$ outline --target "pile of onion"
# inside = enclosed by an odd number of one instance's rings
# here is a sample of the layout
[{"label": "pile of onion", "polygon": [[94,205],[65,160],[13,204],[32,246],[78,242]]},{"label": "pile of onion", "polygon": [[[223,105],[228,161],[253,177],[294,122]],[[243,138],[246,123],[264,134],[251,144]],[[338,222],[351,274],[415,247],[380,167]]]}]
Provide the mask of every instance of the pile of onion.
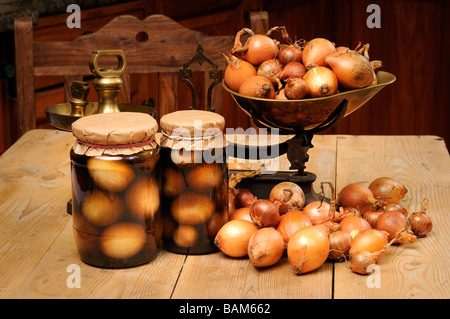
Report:
[{"label": "pile of onion", "polygon": [[[368,53],[369,44],[362,46],[360,42],[355,50],[351,50],[344,46],[336,47],[332,41],[324,38],[314,38],[308,41],[302,39],[294,41],[290,38],[285,26],[277,26],[272,28],[265,34],[255,34],[250,28],[244,28],[237,32],[233,47],[228,56],[224,55],[228,65],[225,71],[224,78],[225,82],[230,89],[243,95],[260,98],[283,100],[294,100],[329,96],[341,91],[356,89],[377,84],[376,69],[382,66],[381,61],[370,61]],[[255,75],[265,77],[272,82],[274,93],[269,85],[261,89],[262,83],[256,79]],[[272,32],[279,31],[285,43],[281,43],[272,37]],[[241,86],[250,77],[254,78],[241,90]]]},{"label": "pile of onion", "polygon": [[[337,197],[333,184],[329,182],[320,182],[322,200],[311,202],[305,205],[306,199],[302,189],[296,184],[288,181],[279,183],[270,190],[268,198],[257,198],[249,189],[233,189],[230,193],[230,203],[229,220],[220,228],[213,242],[226,256],[237,258],[247,257],[254,267],[270,267],[275,265],[285,256],[288,260],[294,273],[298,275],[316,270],[328,260],[335,262],[349,261],[351,271],[361,274],[370,274],[370,266],[380,261],[387,253],[389,247],[394,244],[409,244],[428,234],[432,228],[431,220],[427,213],[429,200],[424,198],[422,210],[408,216],[408,212],[399,204],[407,192],[406,187],[392,178],[381,177],[374,180],[369,187],[359,183],[351,183],[342,188]],[[325,201],[324,185],[329,185],[332,195],[329,202]]]}]

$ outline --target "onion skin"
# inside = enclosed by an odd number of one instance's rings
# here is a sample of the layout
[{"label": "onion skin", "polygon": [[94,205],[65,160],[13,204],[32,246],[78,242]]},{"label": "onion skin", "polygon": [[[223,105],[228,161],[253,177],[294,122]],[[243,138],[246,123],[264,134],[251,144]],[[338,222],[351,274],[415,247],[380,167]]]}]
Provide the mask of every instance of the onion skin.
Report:
[{"label": "onion skin", "polygon": [[333,71],[328,68],[319,66],[310,69],[306,73],[303,78],[306,83],[309,90],[309,96],[314,98],[315,97],[319,97],[332,95],[336,93],[338,89],[338,81],[336,76]]},{"label": "onion skin", "polygon": [[297,210],[292,210],[281,216],[281,219],[276,229],[280,233],[284,240],[286,247],[289,241],[289,240],[296,231],[305,227],[312,226],[311,222],[301,211]]},{"label": "onion skin", "polygon": [[[372,253],[376,252],[381,251],[385,248],[388,243],[388,235],[386,232],[375,229],[370,229],[361,232],[357,234],[354,238],[349,251],[350,257],[361,251],[368,251]],[[384,253],[382,252],[375,257],[375,261],[377,261],[383,257]]]},{"label": "onion skin", "polygon": [[330,248],[330,243],[328,233],[321,224],[317,226],[311,226],[303,228],[294,233],[288,243],[287,250],[288,259],[295,274],[298,275],[312,271],[320,267],[326,260],[328,256]]},{"label": "onion skin", "polygon": [[270,79],[277,76],[283,70],[283,66],[278,60],[274,58],[275,59],[270,59],[265,61],[260,64],[257,70],[257,75],[266,77]]},{"label": "onion skin", "polygon": [[374,71],[368,59],[357,52],[352,52],[351,51],[344,53],[337,53],[326,56],[325,61],[331,68],[338,78],[339,84],[342,88],[349,89],[354,89],[363,88],[371,85],[374,79]]},{"label": "onion skin", "polygon": [[249,213],[251,220],[259,227],[276,227],[280,221],[280,215],[278,206],[269,200],[263,199],[259,199],[254,202],[250,208]]},{"label": "onion skin", "polygon": [[308,70],[314,67],[321,66],[328,66],[324,59],[329,55],[335,53],[336,51],[335,45],[330,41],[326,39],[322,38],[315,38],[306,43],[305,47],[303,49],[302,55],[302,59],[303,63],[307,70]]},{"label": "onion skin", "polygon": [[280,90],[279,90],[274,99],[279,100],[288,100],[284,92],[284,88]]},{"label": "onion skin", "polygon": [[358,273],[364,275],[369,274],[368,267],[371,265],[376,263],[376,253],[372,253],[367,251],[359,251],[352,256],[351,261],[350,268],[353,272]]},{"label": "onion skin", "polygon": [[408,192],[405,186],[397,181],[389,177],[380,177],[371,182],[369,188],[372,192],[374,197],[382,200],[387,203],[393,203],[398,204],[404,197]]},{"label": "onion skin", "polygon": [[[279,51],[279,47],[273,39],[266,35],[259,34],[255,34],[252,30],[247,28],[242,28],[236,35],[234,45],[231,51],[232,54],[237,55],[243,59],[254,65],[258,65],[265,61],[276,57]],[[243,46],[240,40],[241,35],[245,33],[251,35]]]},{"label": "onion skin", "polygon": [[258,227],[254,223],[243,220],[233,220],[229,221],[222,226],[218,232],[214,240],[214,244],[225,254],[230,257],[234,257],[237,258],[246,256],[248,253],[248,243],[253,233],[257,231]]},{"label": "onion skin", "polygon": [[384,213],[382,210],[369,210],[364,213],[363,218],[367,221],[368,221],[372,228],[376,228],[377,222],[380,215]]},{"label": "onion skin", "polygon": [[273,265],[277,263],[281,258],[284,252],[284,241],[280,233],[272,227],[266,227],[258,230],[253,234],[249,240],[248,245],[248,254],[250,262],[256,267],[268,267]]},{"label": "onion skin", "polygon": [[275,89],[272,82],[268,78],[261,76],[255,75],[257,76],[252,76],[246,79],[241,85],[238,92],[240,94],[252,97],[272,99],[275,97]]}]

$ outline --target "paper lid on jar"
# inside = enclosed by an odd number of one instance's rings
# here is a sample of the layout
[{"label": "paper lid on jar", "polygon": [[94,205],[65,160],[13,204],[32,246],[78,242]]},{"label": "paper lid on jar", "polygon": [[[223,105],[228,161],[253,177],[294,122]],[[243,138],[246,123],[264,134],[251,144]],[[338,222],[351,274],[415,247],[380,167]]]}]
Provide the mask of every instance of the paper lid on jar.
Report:
[{"label": "paper lid on jar", "polygon": [[167,114],[161,117],[160,124],[162,136],[161,141],[161,145],[165,147],[180,149],[179,148],[202,150],[227,146],[223,135],[223,131],[225,127],[225,120],[223,116],[214,112],[199,110],[182,110]]},{"label": "paper lid on jar", "polygon": [[157,147],[154,137],[158,129],[158,125],[155,119],[148,114],[139,112],[116,112],[112,113],[105,113],[95,114],[83,117],[72,123],[72,133],[78,139],[74,149],[77,154],[82,154],[90,156],[97,156],[105,154],[110,155],[128,155]]}]

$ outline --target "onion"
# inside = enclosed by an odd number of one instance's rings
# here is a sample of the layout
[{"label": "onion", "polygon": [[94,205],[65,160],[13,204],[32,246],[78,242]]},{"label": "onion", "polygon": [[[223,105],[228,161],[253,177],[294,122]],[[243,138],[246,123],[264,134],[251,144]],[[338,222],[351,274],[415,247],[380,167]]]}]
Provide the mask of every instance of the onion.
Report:
[{"label": "onion", "polygon": [[254,223],[248,221],[242,220],[231,220],[226,223],[221,227],[216,236],[214,240],[215,245],[225,254],[231,257],[245,257],[248,253],[248,244],[249,240],[253,234],[259,229]]},{"label": "onion", "polygon": [[426,213],[428,205],[428,199],[424,199],[423,204],[423,206],[420,212],[415,212],[411,214],[410,221],[411,229],[416,236],[419,237],[423,237],[427,235],[432,229],[433,225],[431,219]]},{"label": "onion", "polygon": [[341,231],[336,231],[329,234],[330,246],[330,251],[328,257],[328,259],[339,261],[344,260],[348,255],[352,242],[352,237],[347,232]]},{"label": "onion", "polygon": [[391,211],[383,213],[379,216],[376,229],[388,232],[389,237],[389,241],[395,239],[394,243],[410,243],[414,242],[417,238],[412,232],[409,224],[409,220],[403,213],[395,211]]},{"label": "onion", "polygon": [[[232,54],[236,54],[245,60],[254,65],[258,65],[267,60],[275,58],[278,54],[279,48],[275,40],[266,35],[259,34],[255,34],[252,30],[247,28],[244,28],[236,34],[234,46],[231,52]],[[242,45],[240,38],[245,32],[250,36],[244,45]]]},{"label": "onion", "polygon": [[377,251],[371,252],[367,250],[361,250],[354,252],[351,256],[351,261],[350,268],[353,272],[361,274],[370,274],[368,267],[374,264],[384,256],[388,248],[398,239],[398,235],[391,240],[381,249]]},{"label": "onion", "polygon": [[329,55],[325,58],[325,62],[329,65],[338,78],[339,85],[346,89],[356,89],[370,86],[373,80],[374,71],[368,59],[357,52],[353,52],[349,51],[344,53],[337,53]]},{"label": "onion", "polygon": [[305,195],[303,191],[300,186],[292,182],[280,182],[271,189],[269,196],[269,200],[273,202],[279,206],[279,210],[280,214],[284,214],[291,210],[301,210],[305,203]]},{"label": "onion", "polygon": [[276,82],[275,81],[271,79],[277,77],[279,73],[283,70],[283,66],[280,62],[280,61],[274,58],[275,59],[270,59],[265,61],[260,64],[257,70],[257,75],[262,76],[269,78],[272,82]]},{"label": "onion", "polygon": [[303,78],[307,85],[309,90],[309,96],[314,97],[328,96],[336,93],[338,88],[338,81],[336,75],[328,68],[319,66],[309,69],[311,70],[307,71]]},{"label": "onion", "polygon": [[362,215],[375,204],[378,202],[375,198],[371,190],[366,186],[362,184],[358,183],[353,183],[347,185],[342,189],[338,195],[338,202],[339,206],[344,207],[353,207],[359,210]]},{"label": "onion", "polygon": [[257,75],[257,70],[253,65],[246,61],[238,58],[232,55],[230,57],[223,55],[227,62],[227,66],[224,72],[224,80],[227,86],[232,90],[238,92],[240,86],[244,80],[251,76]]},{"label": "onion", "polygon": [[384,201],[388,203],[395,203],[397,204],[403,199],[407,192],[407,190],[405,186],[397,181],[389,177],[379,177],[372,182],[369,186],[369,188],[372,192],[374,197],[378,199],[382,199]]},{"label": "onion", "polygon": [[330,248],[330,243],[328,233],[323,225],[318,225],[316,226],[310,226],[302,228],[293,234],[288,243],[287,252],[288,259],[295,274],[298,275],[312,271],[320,267],[326,260],[328,256]]},{"label": "onion", "polygon": [[363,218],[367,221],[368,221],[372,228],[376,228],[377,222],[380,215],[384,213],[384,211],[383,210],[375,209],[376,210],[371,209],[369,210],[368,210],[364,213]]},{"label": "onion", "polygon": [[[368,251],[372,253],[383,250],[388,243],[388,236],[386,232],[375,229],[370,229],[361,232],[356,235],[353,240],[349,253],[350,257],[360,251]],[[375,257],[376,261],[382,258],[384,253]]]},{"label": "onion", "polygon": [[286,80],[292,78],[301,78],[306,74],[306,70],[302,63],[298,62],[290,62],[284,66],[283,70],[279,73],[277,77],[281,80]]},{"label": "onion", "polygon": [[344,231],[350,234],[352,238],[356,238],[355,237],[359,232],[370,229],[372,228],[368,222],[364,219],[362,217],[356,216],[348,216],[341,221],[340,224],[342,227],[342,231]]},{"label": "onion", "polygon": [[299,78],[292,78],[288,79],[284,88],[284,92],[286,97],[290,100],[297,99],[301,99],[308,95],[309,93],[309,89],[306,83],[303,79]]},{"label": "onion", "polygon": [[239,89],[238,93],[248,96],[252,97],[263,98],[273,99],[275,96],[275,89],[272,83],[267,77],[255,75],[248,78],[242,83]]},{"label": "onion", "polygon": [[293,45],[285,45],[281,46],[281,47],[278,54],[278,58],[283,65],[286,65],[291,62],[302,62],[302,50],[300,46],[296,44],[291,44]]},{"label": "onion", "polygon": [[333,222],[340,223],[345,217],[352,216],[360,216],[359,210],[355,208],[351,207],[347,207],[345,208],[341,207],[340,206],[338,211],[335,211],[334,216],[332,220]]},{"label": "onion", "polygon": [[322,201],[313,201],[308,204],[304,207],[303,212],[308,219],[310,220],[313,225],[317,225],[323,223],[327,221],[329,217],[330,205],[329,203]]},{"label": "onion", "polygon": [[281,235],[275,228],[271,227],[266,227],[258,230],[253,234],[249,240],[248,245],[248,255],[249,259],[254,266],[259,267],[266,267],[271,266],[278,262],[281,258],[283,254],[284,250],[284,241]]},{"label": "onion", "polygon": [[290,238],[296,231],[305,227],[312,226],[311,222],[301,211],[297,210],[292,210],[281,216],[281,219],[276,229],[282,236],[284,240],[286,247]]},{"label": "onion", "polygon": [[250,208],[248,207],[244,207],[237,209],[229,215],[229,220],[236,220],[236,219],[240,220],[244,220],[248,221],[253,222],[250,217],[249,210],[250,212]]},{"label": "onion", "polygon": [[401,205],[397,203],[384,203],[381,208],[384,210],[382,211],[398,211],[402,212],[405,216],[408,216],[408,211]]},{"label": "onion", "polygon": [[246,189],[241,189],[237,191],[237,194],[235,194],[235,207],[236,209],[244,207],[250,207],[257,198],[252,194],[250,190]]},{"label": "onion", "polygon": [[276,227],[280,221],[280,215],[278,206],[269,200],[263,199],[259,199],[254,202],[250,208],[249,213],[251,220],[259,227],[270,227],[268,226]]},{"label": "onion", "polygon": [[325,59],[328,55],[335,53],[336,51],[335,45],[330,41],[326,39],[322,38],[315,38],[306,43],[305,47],[303,48],[302,57],[303,64],[306,68],[308,70],[314,67],[321,66],[327,66]]}]

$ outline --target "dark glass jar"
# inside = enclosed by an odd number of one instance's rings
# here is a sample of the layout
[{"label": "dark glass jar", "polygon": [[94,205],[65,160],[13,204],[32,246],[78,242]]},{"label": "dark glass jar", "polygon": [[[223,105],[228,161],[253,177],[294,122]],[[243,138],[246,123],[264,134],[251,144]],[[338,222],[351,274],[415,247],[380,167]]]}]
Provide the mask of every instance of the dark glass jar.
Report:
[{"label": "dark glass jar", "polygon": [[[81,118],[74,123],[72,130],[77,139],[70,153],[72,174],[72,214],[75,239],[81,259],[89,265],[107,268],[123,268],[137,266],[151,261],[156,257],[162,234],[162,221],[160,211],[160,204],[159,147],[154,140],[153,136],[157,129],[156,121],[143,113],[106,113]],[[105,139],[104,134],[111,136],[110,130],[118,136]]]},{"label": "dark glass jar", "polygon": [[213,112],[190,110],[171,113],[162,117],[160,123],[163,135],[161,141],[161,205],[164,228],[162,239],[165,249],[172,252],[187,254],[203,254],[215,252],[219,249],[214,244],[214,239],[218,231],[228,218],[228,174],[227,167],[225,141],[222,132],[224,125],[223,117]]}]

